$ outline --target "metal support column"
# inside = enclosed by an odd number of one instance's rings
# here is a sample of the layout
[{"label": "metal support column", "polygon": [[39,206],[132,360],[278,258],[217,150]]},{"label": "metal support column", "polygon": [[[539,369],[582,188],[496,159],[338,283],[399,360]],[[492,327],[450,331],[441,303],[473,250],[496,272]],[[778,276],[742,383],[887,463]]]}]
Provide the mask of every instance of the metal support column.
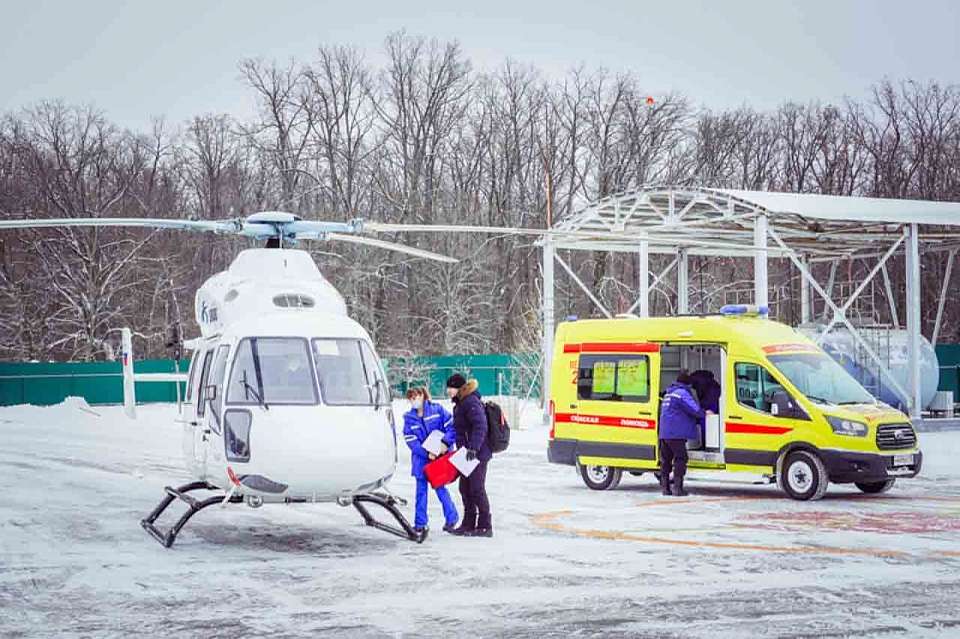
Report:
[{"label": "metal support column", "polygon": [[907,318],[909,382],[908,386],[910,415],[913,418],[919,418],[922,410],[921,400],[920,357],[921,315],[920,306],[920,268],[919,231],[917,223],[912,223],[906,229],[908,244],[906,251],[906,314]]},{"label": "metal support column", "polygon": [[899,315],[896,304],[896,300],[889,274],[885,264],[882,269],[886,297],[888,301],[890,315],[894,328],[898,330],[900,329]]},{"label": "metal support column", "polygon": [[952,249],[949,253],[946,267],[941,289],[934,329],[931,341],[934,347],[938,344],[943,315],[950,284],[953,266],[958,249]]},{"label": "metal support column", "polygon": [[683,315],[689,313],[689,262],[687,249],[681,247],[678,251],[677,274],[677,300],[678,314]]},{"label": "metal support column", "polygon": [[542,302],[543,324],[542,359],[542,401],[545,422],[550,419],[548,413],[551,381],[554,334],[554,262],[555,248],[550,238],[546,237],[543,241],[542,252],[543,298]]},{"label": "metal support column", "polygon": [[767,241],[768,219],[765,214],[760,214],[754,220],[754,279],[755,291],[754,302],[759,306],[768,306],[768,286]]},{"label": "metal support column", "polygon": [[[801,307],[801,324],[808,324],[812,318],[811,310],[810,285],[804,277],[801,270],[800,285]],[[800,257],[801,262],[808,271],[810,266],[807,254],[802,254]]]},{"label": "metal support column", "polygon": [[639,316],[645,318],[650,317],[649,298],[649,242],[643,239],[640,243],[639,251],[638,288]]}]

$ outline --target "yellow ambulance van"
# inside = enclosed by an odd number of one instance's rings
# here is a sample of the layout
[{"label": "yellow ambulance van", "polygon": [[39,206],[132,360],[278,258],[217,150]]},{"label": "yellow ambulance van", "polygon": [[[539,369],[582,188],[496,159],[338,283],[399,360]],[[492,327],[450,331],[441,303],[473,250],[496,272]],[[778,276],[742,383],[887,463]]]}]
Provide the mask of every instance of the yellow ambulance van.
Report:
[{"label": "yellow ambulance van", "polygon": [[805,336],[786,325],[765,318],[766,309],[743,305],[725,306],[719,315],[639,319],[635,317],[560,322],[556,332],[550,397],[551,427],[548,450],[549,462],[576,466],[586,486],[598,490],[615,488],[624,473],[658,472],[658,414],[661,394],[681,371],[709,371],[720,385],[719,414],[707,416],[700,442],[688,442],[690,470],[749,473],[778,486],[789,496],[797,500],[821,499],[830,483],[854,483],[864,493],[882,493],[891,488],[897,478],[916,476],[923,462],[915,430],[906,415],[874,399],[846,370]]}]

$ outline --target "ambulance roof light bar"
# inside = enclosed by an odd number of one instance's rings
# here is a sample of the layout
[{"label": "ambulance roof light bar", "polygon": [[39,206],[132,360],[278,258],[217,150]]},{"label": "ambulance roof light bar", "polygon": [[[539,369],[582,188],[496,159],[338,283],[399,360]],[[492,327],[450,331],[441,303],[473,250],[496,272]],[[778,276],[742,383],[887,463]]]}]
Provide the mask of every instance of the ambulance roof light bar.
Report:
[{"label": "ambulance roof light bar", "polygon": [[765,305],[733,304],[728,304],[720,308],[720,315],[729,316],[767,317],[769,313],[769,308]]}]

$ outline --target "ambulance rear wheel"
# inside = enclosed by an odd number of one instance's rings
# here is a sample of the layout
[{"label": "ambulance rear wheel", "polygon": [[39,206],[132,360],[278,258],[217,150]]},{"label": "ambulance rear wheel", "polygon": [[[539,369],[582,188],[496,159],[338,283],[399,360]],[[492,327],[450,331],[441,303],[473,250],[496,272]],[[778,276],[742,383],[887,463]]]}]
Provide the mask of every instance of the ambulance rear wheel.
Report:
[{"label": "ambulance rear wheel", "polygon": [[829,482],[828,475],[822,460],[814,453],[804,450],[798,450],[788,454],[781,465],[778,480],[779,487],[790,497],[796,500],[819,500],[824,496]]},{"label": "ambulance rear wheel", "polygon": [[587,487],[594,490],[611,490],[617,487],[621,479],[622,471],[619,469],[607,466],[591,465],[582,465],[579,467],[581,476]]},{"label": "ambulance rear wheel", "polygon": [[889,479],[884,481],[874,482],[856,482],[855,484],[863,493],[870,494],[878,494],[887,492],[894,486],[896,479]]}]

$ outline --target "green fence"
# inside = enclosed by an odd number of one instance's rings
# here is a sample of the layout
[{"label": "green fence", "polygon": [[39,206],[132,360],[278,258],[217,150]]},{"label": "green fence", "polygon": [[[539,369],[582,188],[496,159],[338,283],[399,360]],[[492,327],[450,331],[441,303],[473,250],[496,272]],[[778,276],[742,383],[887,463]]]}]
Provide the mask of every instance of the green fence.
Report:
[{"label": "green fence", "polygon": [[539,396],[539,354],[485,354],[481,355],[460,355],[402,358],[397,357],[384,359],[387,375],[397,394],[402,396],[409,386],[427,386],[434,397],[442,396],[447,378],[455,373],[460,373],[469,378],[477,379],[481,394],[489,395]]},{"label": "green fence", "polygon": [[[83,396],[89,404],[118,404],[123,402],[122,369],[119,362],[82,362],[52,363],[0,363],[0,405],[32,404],[39,405],[50,405],[59,403],[69,396]],[[136,394],[139,402],[176,402],[176,386],[172,383],[136,383]],[[174,360],[143,360],[135,362],[135,372],[140,373],[160,373],[175,372]],[[190,361],[184,360],[180,362],[180,371],[186,371]]]},{"label": "green fence", "polygon": [[[59,403],[69,396],[83,397],[90,404],[119,404],[123,402],[122,370],[119,362],[82,362],[52,363],[0,363],[0,405],[32,404],[37,405],[50,405]],[[397,394],[402,395],[411,385],[428,385],[434,395],[442,394],[445,380],[456,371],[477,379],[483,394],[535,395],[539,392],[536,356],[491,354],[434,357],[386,358],[384,362],[388,377]],[[137,402],[176,402],[176,389],[174,383],[136,383]],[[134,363],[136,373],[174,372],[173,360],[142,360]],[[189,360],[181,360],[180,372],[188,371]]]},{"label": "green fence", "polygon": [[940,378],[938,390],[947,391],[952,391],[954,396],[954,401],[960,401],[960,344],[946,344],[936,346],[936,352],[938,357],[940,368]]},{"label": "green fence", "polygon": [[[401,397],[409,386],[427,385],[434,396],[442,396],[446,379],[456,371],[477,379],[484,395],[504,394],[539,397],[538,355],[534,354],[487,354],[420,357],[393,357],[384,359],[388,377],[397,395]],[[119,362],[88,362],[52,363],[0,363],[0,405],[32,404],[39,405],[57,404],[70,395],[84,397],[89,404],[120,404],[123,400],[121,367]],[[936,350],[940,363],[940,390],[952,391],[956,400],[960,402],[960,344],[937,345]],[[136,383],[137,402],[176,402],[174,383]],[[135,363],[136,373],[174,372],[173,360],[142,360]],[[188,370],[189,360],[180,361],[180,371]]]},{"label": "green fence", "polygon": [[[442,396],[445,381],[454,371],[477,379],[484,395],[504,394],[539,397],[539,363],[537,354],[486,354],[421,357],[393,357],[384,359],[388,377],[397,395],[401,397],[409,386],[427,385],[434,396]],[[119,362],[80,362],[76,363],[0,363],[0,405],[32,404],[39,405],[57,404],[69,396],[82,396],[90,404],[118,404],[123,402],[122,373]],[[940,363],[940,390],[952,391],[956,400],[960,402],[960,344],[937,345],[936,350]],[[176,402],[174,383],[136,383],[137,402]],[[135,363],[136,373],[174,372],[173,360],[142,360]],[[188,369],[189,361],[182,360],[179,369],[184,372]]]}]

